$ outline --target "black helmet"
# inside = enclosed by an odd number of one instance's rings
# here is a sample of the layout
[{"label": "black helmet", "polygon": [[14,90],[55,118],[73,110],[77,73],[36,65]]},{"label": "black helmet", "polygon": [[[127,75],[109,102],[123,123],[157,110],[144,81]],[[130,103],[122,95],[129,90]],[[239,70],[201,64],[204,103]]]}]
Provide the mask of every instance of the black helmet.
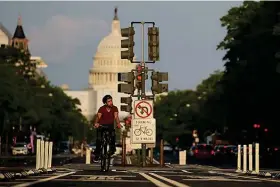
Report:
[{"label": "black helmet", "polygon": [[107,104],[106,103],[108,99],[112,99],[112,96],[110,95],[105,95],[102,100],[103,104]]}]

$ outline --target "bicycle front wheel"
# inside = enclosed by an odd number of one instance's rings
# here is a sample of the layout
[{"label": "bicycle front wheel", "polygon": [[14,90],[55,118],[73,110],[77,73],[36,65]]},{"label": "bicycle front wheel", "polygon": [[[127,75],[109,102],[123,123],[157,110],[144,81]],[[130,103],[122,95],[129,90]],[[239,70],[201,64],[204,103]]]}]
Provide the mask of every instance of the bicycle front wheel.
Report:
[{"label": "bicycle front wheel", "polygon": [[107,142],[106,141],[103,143],[102,150],[101,165],[101,171],[107,171],[105,172],[109,171],[110,161],[109,147]]}]

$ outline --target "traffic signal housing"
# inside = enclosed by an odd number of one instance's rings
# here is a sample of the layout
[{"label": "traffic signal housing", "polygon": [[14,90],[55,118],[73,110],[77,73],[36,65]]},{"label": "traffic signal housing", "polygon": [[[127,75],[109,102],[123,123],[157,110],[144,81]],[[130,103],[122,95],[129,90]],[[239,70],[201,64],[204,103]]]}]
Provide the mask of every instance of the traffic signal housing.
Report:
[{"label": "traffic signal housing", "polygon": [[121,105],[120,109],[122,110],[120,111],[123,111],[131,113],[132,111],[132,100],[133,102],[132,97],[121,97],[121,103],[127,104],[125,105]]},{"label": "traffic signal housing", "polygon": [[160,84],[160,82],[167,81],[168,81],[168,73],[166,72],[152,72],[151,78],[152,80],[152,86],[151,88],[153,95],[165,92],[168,92],[168,84]]},{"label": "traffic signal housing", "polygon": [[125,73],[118,73],[118,81],[121,82],[126,82],[124,83],[119,83],[118,86],[118,92],[123,93],[129,94],[133,94],[135,90],[134,83],[135,78],[134,73],[135,72],[127,72]]},{"label": "traffic signal housing", "polygon": [[142,84],[142,69],[141,65],[137,65],[136,70],[137,70],[136,73],[136,86],[138,90],[141,90]]},{"label": "traffic signal housing", "polygon": [[128,39],[121,40],[121,48],[125,48],[125,50],[122,50],[121,53],[121,59],[127,59],[131,61],[132,63],[134,56],[134,44],[135,46],[134,38],[135,32],[134,27],[127,27],[129,28],[125,28],[121,29],[121,35],[122,37],[126,37]]},{"label": "traffic signal housing", "polygon": [[159,28],[157,27],[149,27],[148,30],[148,59],[151,61],[159,61]]}]

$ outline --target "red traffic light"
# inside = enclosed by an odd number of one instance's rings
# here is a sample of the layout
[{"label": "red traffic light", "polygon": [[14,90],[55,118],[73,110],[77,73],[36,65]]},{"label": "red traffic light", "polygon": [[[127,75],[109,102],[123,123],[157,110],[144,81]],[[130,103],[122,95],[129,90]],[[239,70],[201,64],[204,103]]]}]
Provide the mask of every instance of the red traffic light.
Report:
[{"label": "red traffic light", "polygon": [[138,81],[141,81],[142,77],[141,75],[138,75],[137,78]]},{"label": "red traffic light", "polygon": [[176,142],[180,141],[179,140],[178,136],[176,139]]},{"label": "red traffic light", "polygon": [[268,132],[268,129],[266,128],[263,130],[266,132]]},{"label": "red traffic light", "polygon": [[256,128],[260,128],[260,124],[254,124],[253,127]]}]

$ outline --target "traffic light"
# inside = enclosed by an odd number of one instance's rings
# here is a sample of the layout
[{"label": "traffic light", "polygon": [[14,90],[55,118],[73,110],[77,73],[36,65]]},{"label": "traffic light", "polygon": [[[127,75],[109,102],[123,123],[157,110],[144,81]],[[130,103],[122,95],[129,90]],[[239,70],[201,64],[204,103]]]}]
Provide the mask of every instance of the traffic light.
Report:
[{"label": "traffic light", "polygon": [[160,84],[160,82],[164,81],[168,81],[168,73],[166,72],[152,72],[151,78],[152,80],[152,86],[151,88],[153,95],[165,92],[168,92],[168,84]]},{"label": "traffic light", "polygon": [[149,27],[148,30],[148,59],[151,61],[159,61],[159,28],[157,27]]},{"label": "traffic light", "polygon": [[127,59],[131,61],[133,61],[134,55],[134,51],[133,49],[135,44],[134,40],[135,30],[134,32],[134,27],[127,27],[129,28],[125,28],[121,29],[121,36],[123,37],[127,37],[127,39],[121,40],[121,48],[125,48],[125,50],[123,51],[121,51],[121,59]]},{"label": "traffic light", "polygon": [[134,72],[128,72],[126,73],[118,73],[118,81],[123,82],[127,82],[125,83],[119,83],[118,86],[118,92],[123,93],[129,94],[133,94],[135,89],[134,84],[134,78],[135,80]]},{"label": "traffic light", "polygon": [[120,111],[123,111],[131,113],[132,109],[132,98],[130,97],[121,97],[121,103],[127,104],[125,105],[121,105],[120,109],[122,110]]},{"label": "traffic light", "polygon": [[137,68],[136,75],[136,86],[138,90],[141,90],[142,84],[142,69],[141,65],[137,65],[136,70]]},{"label": "traffic light", "polygon": [[260,128],[260,124],[254,124],[253,127],[256,128]]}]

